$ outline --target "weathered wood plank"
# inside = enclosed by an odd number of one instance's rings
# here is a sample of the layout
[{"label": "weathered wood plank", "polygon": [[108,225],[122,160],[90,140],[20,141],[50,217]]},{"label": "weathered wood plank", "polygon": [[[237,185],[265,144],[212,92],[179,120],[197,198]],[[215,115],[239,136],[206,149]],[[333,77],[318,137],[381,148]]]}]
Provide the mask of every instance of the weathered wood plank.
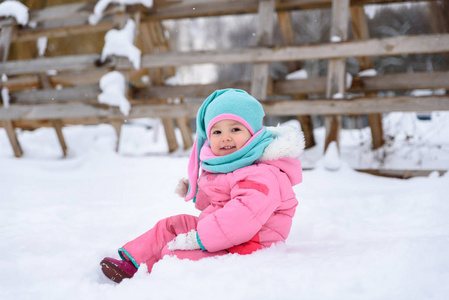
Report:
[{"label": "weathered wood plank", "polygon": [[58,138],[58,140],[60,144],[63,155],[65,158],[67,155],[67,147],[62,131],[63,126],[63,122],[59,119],[55,120],[51,120],[51,123],[54,128]]},{"label": "weathered wood plank", "polygon": [[259,0],[258,9],[258,23],[256,35],[256,45],[265,46],[271,46],[273,43],[274,21],[275,20],[274,16],[275,12],[275,0]]},{"label": "weathered wood plank", "polygon": [[[81,34],[88,32],[93,32],[106,31],[112,27],[111,15],[116,10],[110,9],[105,12],[105,16],[97,25],[89,25],[88,21],[89,15],[93,12],[93,8],[96,3],[95,1],[87,3],[77,3],[52,6],[30,12],[30,23],[37,24],[35,28],[27,27],[14,34],[12,38],[14,42],[35,40],[41,36],[54,37],[60,37]],[[207,1],[183,1],[177,4],[160,6],[156,5],[151,9],[144,8],[140,5],[128,6],[127,8],[128,12],[142,11],[143,15],[143,22],[152,21],[158,21],[166,19],[191,18],[198,17],[228,15],[235,14],[256,13],[258,8],[258,0],[209,0]],[[308,9],[327,8],[331,7],[332,0],[286,0],[277,2],[275,10],[279,12],[298,9]],[[422,2],[423,0],[351,0],[351,5],[380,4],[398,2]],[[5,22],[0,20],[0,28]],[[437,1],[435,0],[425,0],[423,1]]]},{"label": "weathered wood plank", "polygon": [[422,89],[430,89],[449,88],[449,72],[419,72],[415,73],[389,74],[380,76],[368,77],[354,77],[352,91],[360,91],[371,92],[393,90],[391,91]]},{"label": "weathered wood plank", "polygon": [[349,100],[323,100],[279,101],[264,104],[266,108],[267,115],[277,115],[281,116],[310,114],[313,115],[322,115],[331,114],[335,115],[342,114],[352,114],[356,115],[360,114],[383,113],[399,111],[408,112],[421,112],[430,111],[449,110],[449,96],[430,96],[422,97],[400,96],[394,97],[370,98],[360,98]]},{"label": "weathered wood plank", "polygon": [[30,90],[12,93],[11,94],[10,99],[11,103],[22,104],[45,103],[64,102],[75,101],[92,100],[96,100],[98,95],[101,93],[101,89],[97,86],[88,86],[86,87],[80,87],[66,88],[59,90],[54,89],[34,90]]},{"label": "weathered wood plank", "polygon": [[[364,40],[369,39],[370,35],[367,21],[365,13],[364,8],[360,6],[350,8],[352,27],[355,40]],[[368,69],[372,69],[374,66],[373,62],[371,58],[361,56],[363,57],[359,57],[359,67],[360,71]]]},{"label": "weathered wood plank", "polygon": [[341,94],[342,96],[345,91],[346,73],[346,60],[343,58],[335,58],[328,61],[328,68],[327,72],[328,72],[326,84],[326,98],[331,99],[337,94]]},{"label": "weathered wood plank", "polygon": [[[355,6],[350,8],[351,18],[352,22],[352,26],[355,39],[370,39],[369,31],[367,19],[365,13],[364,8],[360,6]],[[382,122],[382,116],[379,114],[370,114],[367,116],[369,125],[371,129],[372,143],[372,148],[376,149],[380,147],[384,144]],[[374,64],[372,58],[368,57],[359,57],[359,71],[361,71],[374,68]],[[377,92],[367,92],[366,96],[377,96]]]},{"label": "weathered wood plank", "polygon": [[76,17],[81,18],[88,18],[91,13],[92,15],[95,4],[95,1],[85,3],[73,3],[61,5],[52,6],[48,6],[44,8],[35,10],[31,10],[29,13],[29,18],[30,22],[36,22],[36,23],[45,21],[63,19],[68,19]]},{"label": "weathered wood plank", "polygon": [[[449,89],[449,72],[418,72],[416,73],[405,73],[389,74],[370,77],[362,77],[354,76],[352,86],[348,91],[353,93],[366,92],[391,91],[404,91],[418,89],[437,89],[444,88]],[[159,86],[153,86],[146,88],[136,88],[133,97],[138,99],[154,98],[152,99],[177,97],[186,98],[203,97],[207,96],[217,89],[232,87],[249,91],[250,83],[246,82],[235,81],[233,82],[223,82],[201,85]],[[318,78],[312,78],[296,80],[278,80],[273,82],[273,94],[324,94],[326,86],[326,77],[320,77]],[[78,74],[68,73],[63,73],[52,76],[49,76],[53,85],[61,84],[67,86],[89,86],[93,84],[98,83],[100,79],[107,71],[101,69]],[[21,77],[10,77],[7,82],[2,82],[1,85],[7,87],[11,93],[24,89],[37,88],[39,84],[36,76],[23,76]],[[83,99],[84,97],[75,97],[72,99]],[[57,102],[58,96],[52,95]],[[70,88],[64,88],[61,92],[64,92]],[[39,95],[36,100],[41,101]],[[22,98],[17,95],[17,99]],[[99,89],[92,86],[93,89]]]},{"label": "weathered wood plank", "polygon": [[6,81],[0,83],[2,87],[7,87],[10,92],[10,93],[28,89],[37,88],[39,88],[39,84],[38,80],[36,76],[24,76],[22,77],[10,78]]},{"label": "weathered wood plank", "polygon": [[[143,48],[145,52],[153,53],[156,52],[164,52],[169,51],[169,45],[164,34],[162,26],[159,22],[148,22],[147,24],[138,26],[143,29],[141,32],[142,36]],[[162,117],[161,120],[164,127],[164,131],[169,150],[169,152],[173,152],[179,147],[175,132],[175,124],[173,118]],[[161,68],[159,69],[153,69],[149,74],[151,79],[151,83],[162,85],[167,75],[174,75],[174,68]],[[180,123],[182,137],[186,145],[187,141],[191,135],[191,132],[186,132],[189,128]],[[161,99],[166,103],[167,99]],[[182,117],[177,118],[182,121]],[[139,21],[140,19],[140,13],[139,15]]]},{"label": "weathered wood plank", "polygon": [[[61,85],[66,87],[75,86],[89,86],[94,84],[98,84],[102,76],[110,71],[106,68],[100,68],[95,69],[91,70],[83,70],[79,71],[69,72],[60,73],[55,75],[51,75],[47,74],[53,86]],[[26,75],[18,77],[14,76],[9,77],[6,82],[1,82],[2,86],[8,87],[11,92],[35,88],[39,88],[39,81],[36,75]],[[128,72],[124,72],[125,74]]]},{"label": "weathered wood plank", "polygon": [[[348,91],[354,93],[365,92],[394,91],[405,91],[417,89],[438,89],[442,88],[449,89],[449,72],[418,72],[416,73],[402,73],[381,75],[370,77],[362,77],[354,76],[352,86]],[[326,78],[322,77],[318,78],[312,78],[297,80],[279,80],[274,82],[273,89],[273,94],[296,94],[300,93],[311,94],[321,94],[325,93],[326,82]]]},{"label": "weathered wood plank", "polygon": [[88,20],[93,11],[96,2],[88,3],[75,3],[53,6],[46,7],[42,9],[29,11],[29,23],[35,25],[30,27],[24,27],[13,34],[13,42],[19,42],[35,40],[42,36],[46,36],[49,38],[64,37],[92,32],[96,32],[105,31],[112,28],[113,24],[112,19],[111,12],[106,12],[106,16],[96,25],[90,25]]},{"label": "weathered wood plank", "polygon": [[[343,95],[345,93],[346,63],[346,58],[333,58],[328,61],[326,92],[326,98],[331,99],[337,94]],[[330,33],[331,40],[344,41],[348,39],[349,0],[333,0],[332,5],[332,19]],[[326,116],[324,121],[326,131],[325,136],[324,153],[326,151],[330,143],[335,142],[339,148],[339,136],[341,125],[341,115],[329,115],[331,116]]]},{"label": "weathered wood plank", "polygon": [[[349,100],[293,100],[262,102],[267,115],[278,116],[354,114],[386,113],[395,111],[414,112],[449,111],[449,96],[429,96],[423,97],[401,96],[373,98],[361,98]],[[80,103],[68,103],[70,104],[28,105],[12,105],[8,108],[0,107],[0,120],[30,120],[63,119],[66,124],[65,119],[88,118],[92,117],[109,119],[114,118],[124,118],[118,108],[107,107]],[[133,106],[127,119],[147,117],[154,118],[170,118],[187,117],[194,118],[202,102],[170,104],[145,104]]]},{"label": "weathered wood plank", "polygon": [[415,177],[428,177],[431,173],[436,172],[441,176],[442,176],[447,173],[447,170],[386,170],[366,169],[354,169],[359,172],[366,173],[377,176],[388,177],[392,178],[407,179]]},{"label": "weathered wood plank", "polygon": [[173,152],[174,151],[179,147],[176,136],[175,131],[175,127],[174,120],[170,118],[162,118],[162,122],[164,127],[164,130],[168,144],[169,152]]},{"label": "weathered wood plank", "polygon": [[[291,17],[291,13],[288,11],[284,11],[282,12],[278,12],[278,22],[281,33],[283,40],[283,45],[296,45],[296,40],[295,31],[292,22]],[[313,124],[311,116],[303,115],[305,116],[299,116],[297,117],[300,123],[302,131],[303,130],[306,149],[313,147],[316,145],[313,129]],[[292,61],[287,63],[287,66],[289,73],[293,72],[297,70],[301,69],[301,62],[297,61]],[[293,94],[296,99],[307,99],[307,93],[302,92]]]},{"label": "weathered wood plank", "polygon": [[[8,58],[11,41],[11,38],[13,30],[13,25],[10,18],[8,19],[4,26],[0,28],[0,62],[4,63]],[[14,126],[11,120],[6,119],[2,122],[5,129],[12,148],[15,156],[20,158],[23,154],[23,152],[16,134]],[[2,108],[6,109],[5,108],[5,99],[2,99],[3,103]]]},{"label": "weathered wood plank", "polygon": [[183,143],[183,148],[184,150],[188,149],[193,146],[194,140],[193,142],[192,131],[189,121],[189,117],[179,117],[181,118],[176,118],[176,123],[181,132]]},{"label": "weathered wood plank", "polygon": [[133,95],[132,94],[133,99],[149,99],[172,98],[200,98],[207,97],[216,90],[228,88],[232,87],[237,89],[241,89],[246,91],[250,91],[250,82],[243,82],[238,81],[234,82],[221,82],[209,84],[201,85],[190,85],[168,86],[151,86],[147,88],[143,88],[135,89]]},{"label": "weathered wood plank", "polygon": [[[399,90],[403,91],[417,89],[435,89],[444,88],[449,89],[449,72],[420,73],[408,73],[394,74],[371,77],[354,77],[352,88],[347,91],[355,93],[364,92],[392,91]],[[77,87],[75,88],[67,87],[60,90],[46,90],[14,91],[14,88],[18,88],[17,84],[22,84],[23,77],[2,82],[2,86],[8,87],[10,91],[10,103],[21,104],[48,103],[78,101],[96,101],[98,95],[101,91],[98,85]],[[154,86],[134,89],[132,99],[140,101],[147,101],[151,99],[182,98],[205,98],[217,89],[222,89],[231,87],[249,91],[250,87],[250,82],[221,82],[210,84],[200,85]],[[326,87],[326,77],[314,78],[296,80],[278,80],[273,83],[273,94],[285,95],[308,94],[324,94]],[[31,77],[25,77],[25,82],[37,87],[38,82],[35,76]],[[58,75],[54,77],[50,77],[53,83]],[[70,82],[70,79],[64,79],[65,83]]]},{"label": "weathered wood plank", "polygon": [[94,25],[87,24],[85,19],[64,20],[47,22],[39,25],[35,28],[26,28],[21,30],[15,31],[12,37],[12,42],[23,42],[36,40],[40,37],[45,36],[49,38],[56,38],[67,37],[90,33],[105,32],[114,27],[113,26],[112,16],[103,20],[99,24]]},{"label": "weathered wood plank", "polygon": [[[274,19],[275,5],[275,0],[259,0],[258,20],[258,24],[256,36],[256,44],[259,46],[271,46],[273,42]],[[269,63],[255,63],[252,68],[251,87],[250,94],[257,99],[262,100],[266,99],[269,79]]]},{"label": "weathered wood plank", "polygon": [[[290,11],[283,11],[277,13],[278,19],[278,23],[279,27],[282,37],[283,41],[283,45],[292,46],[297,44],[296,40],[295,31],[292,23]],[[291,61],[287,63],[289,73],[293,72],[297,70],[301,69],[302,65],[300,61]]]},{"label": "weathered wood plank", "polygon": [[[73,55],[45,58],[40,58],[29,60],[19,60],[4,62],[0,64],[0,74],[14,75],[45,72],[49,70],[63,71],[68,70],[72,71],[77,70],[83,70],[97,68],[99,63],[100,55],[98,54],[86,54],[84,55]],[[111,58],[101,66],[112,66],[115,64],[115,60]]]},{"label": "weathered wood plank", "polygon": [[[346,57],[373,56],[380,56],[419,53],[437,53],[449,51],[449,34],[431,34],[433,35],[406,36],[339,43],[329,43],[316,45],[281,47],[270,48],[264,47],[249,48],[237,50],[219,51],[220,50],[188,52],[168,52],[142,55],[142,68],[153,68],[207,63],[222,64],[249,63],[257,63],[319,59],[328,59]],[[76,55],[28,60],[21,60],[5,62],[0,64],[0,73],[10,75],[44,72],[48,70],[80,70],[97,68],[100,55],[96,54],[89,54],[85,55]],[[117,60],[112,58],[101,67],[117,67]],[[131,69],[133,65],[129,62],[121,64],[120,68]]]},{"label": "weathered wood plank", "polygon": [[[431,34],[433,35],[406,36],[358,41],[301,46],[277,47],[273,48],[259,47],[225,51],[215,50],[207,51],[158,53],[143,55],[142,60],[142,68],[148,68],[209,63],[222,64],[272,62],[337,58],[348,57],[371,56],[384,56],[404,54],[431,53],[449,52],[449,34]],[[122,67],[130,68],[131,64]]]},{"label": "weathered wood plank", "polygon": [[110,119],[109,122],[114,129],[116,133],[117,140],[116,141],[116,146],[115,151],[117,152],[119,151],[121,135],[121,131],[123,122],[123,119],[117,118],[112,118],[114,119]]},{"label": "weathered wood plank", "polygon": [[1,124],[2,124],[6,131],[9,140],[13,150],[14,154],[16,157],[20,157],[23,155],[23,151],[21,147],[14,128],[13,123],[9,120],[4,120],[4,121],[0,123]]},{"label": "weathered wood plank", "polygon": [[13,32],[13,28],[12,24],[8,25],[7,25],[0,28],[0,62],[5,62],[8,58],[10,45],[11,41],[11,37]]},{"label": "weathered wood plank", "polygon": [[[256,0],[213,0],[205,1],[197,0],[195,1],[184,1],[178,4],[169,6],[163,8],[151,9],[145,10],[145,18],[149,18],[155,20],[202,17],[207,16],[214,16],[236,14],[256,13],[258,1]],[[311,9],[330,8],[333,0],[284,0],[276,2],[276,10],[280,11],[306,9]],[[420,0],[396,0],[352,0],[351,5],[379,4],[397,2],[416,2]],[[128,10],[132,11],[138,9],[138,7],[129,7]]]}]

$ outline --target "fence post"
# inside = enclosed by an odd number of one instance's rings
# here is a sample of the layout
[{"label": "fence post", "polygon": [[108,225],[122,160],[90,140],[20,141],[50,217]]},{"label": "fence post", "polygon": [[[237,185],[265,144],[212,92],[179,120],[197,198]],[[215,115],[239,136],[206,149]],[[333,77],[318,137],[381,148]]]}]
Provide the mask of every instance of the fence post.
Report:
[{"label": "fence post", "polygon": [[[0,36],[0,56],[1,62],[6,62],[8,58],[11,41],[11,38],[13,30],[13,21],[12,18],[9,24],[5,24],[1,27]],[[9,140],[14,152],[15,157],[20,157],[23,155],[23,151],[21,147],[17,136],[14,127],[12,120],[3,121],[3,126],[7,133]],[[3,101],[4,106],[4,98]]]},{"label": "fence post", "polygon": [[[275,0],[259,0],[258,17],[258,24],[256,36],[258,46],[271,46],[273,42],[274,17],[275,9]],[[269,84],[269,63],[255,63],[253,66],[251,84],[251,89],[250,94],[258,100],[266,100],[267,96],[267,91]]]},{"label": "fence post", "polygon": [[[349,0],[333,0],[332,5],[332,19],[330,33],[331,42],[346,41],[348,38]],[[337,94],[343,96],[345,91],[346,63],[346,58],[335,58],[333,59],[329,59],[328,63],[326,97],[329,99],[335,99]],[[326,134],[324,151],[326,151],[329,144],[334,140],[339,148],[339,132],[341,128],[341,123],[342,115],[334,115],[332,116],[325,116],[325,120]]]}]

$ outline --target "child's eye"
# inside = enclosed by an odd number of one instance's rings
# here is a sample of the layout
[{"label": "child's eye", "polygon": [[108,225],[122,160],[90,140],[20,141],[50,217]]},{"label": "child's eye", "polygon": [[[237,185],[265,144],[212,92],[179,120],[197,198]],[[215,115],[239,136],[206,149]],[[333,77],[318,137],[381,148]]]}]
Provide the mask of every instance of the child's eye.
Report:
[{"label": "child's eye", "polygon": [[240,128],[233,128],[232,131],[235,132],[240,131]]},{"label": "child's eye", "polygon": [[215,131],[213,131],[212,134],[216,135],[217,134],[221,134],[221,131],[217,130]]}]

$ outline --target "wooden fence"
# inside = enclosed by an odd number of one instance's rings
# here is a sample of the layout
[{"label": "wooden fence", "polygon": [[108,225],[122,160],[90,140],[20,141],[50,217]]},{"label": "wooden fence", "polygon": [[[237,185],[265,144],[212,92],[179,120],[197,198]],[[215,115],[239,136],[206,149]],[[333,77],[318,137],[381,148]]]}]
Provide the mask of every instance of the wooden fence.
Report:
[{"label": "wooden fence", "polygon": [[[181,129],[185,149],[192,145],[192,136],[188,118],[194,118],[200,104],[187,102],[169,103],[168,98],[206,97],[216,89],[234,87],[246,90],[263,102],[267,115],[286,116],[298,116],[305,133],[308,146],[315,144],[310,115],[325,115],[326,133],[326,147],[333,141],[337,141],[341,122],[341,115],[367,114],[372,133],[374,149],[383,144],[381,114],[396,111],[426,111],[449,110],[449,95],[420,97],[406,96],[378,97],[378,93],[384,91],[410,91],[416,89],[449,89],[449,72],[409,73],[368,77],[354,77],[350,88],[345,87],[345,63],[347,57],[358,57],[361,71],[374,68],[371,57],[428,53],[449,53],[449,33],[370,39],[363,6],[367,4],[401,2],[407,1],[369,0],[259,0],[213,0],[209,1],[191,0],[154,1],[154,8],[146,8],[140,5],[121,7],[110,4],[98,25],[89,25],[88,20],[96,3],[79,3],[50,7],[30,12],[30,22],[36,26],[18,26],[12,18],[0,19],[0,75],[5,74],[9,79],[0,85],[9,90],[10,107],[0,107],[0,125],[5,128],[16,156],[21,157],[22,152],[15,128],[32,129],[49,125],[55,128],[64,153],[66,148],[61,128],[66,124],[88,124],[111,123],[120,136],[120,127],[124,119],[148,117],[162,118],[170,151],[179,148],[174,134],[175,124]],[[134,18],[138,26],[142,57],[140,70],[135,70],[127,58],[113,57],[100,64],[100,54],[72,55],[21,60],[7,60],[11,43],[35,40],[40,37],[68,37],[89,32],[99,32],[122,26],[127,18]],[[238,14],[257,13],[261,21],[258,26],[256,47],[233,50],[218,50],[189,52],[171,52],[160,21],[170,19]],[[253,63],[253,75],[249,82],[221,82],[203,85],[164,86],[164,79],[174,74],[176,67],[206,63],[221,64]],[[297,45],[294,39],[294,29],[290,16],[291,11],[301,9],[317,9],[332,8],[331,37],[338,37],[339,41],[321,44]],[[124,73],[129,82],[128,97],[132,106],[129,116],[124,116],[117,108],[98,103],[97,97],[101,92],[98,83],[101,77],[112,69]],[[269,75],[269,62],[298,62],[318,59],[328,59],[328,75],[324,77],[295,80],[273,80]],[[273,45],[273,31],[276,13],[284,44]],[[152,85],[134,84],[135,79],[149,73]],[[348,40],[349,18],[352,22],[355,40]],[[319,99],[307,100],[312,95],[322,95]],[[290,100],[272,100],[280,97],[290,96]],[[356,98],[346,98],[347,93],[357,94]],[[334,99],[336,94],[343,95],[343,99]],[[48,74],[47,70],[56,70],[56,74]]]}]

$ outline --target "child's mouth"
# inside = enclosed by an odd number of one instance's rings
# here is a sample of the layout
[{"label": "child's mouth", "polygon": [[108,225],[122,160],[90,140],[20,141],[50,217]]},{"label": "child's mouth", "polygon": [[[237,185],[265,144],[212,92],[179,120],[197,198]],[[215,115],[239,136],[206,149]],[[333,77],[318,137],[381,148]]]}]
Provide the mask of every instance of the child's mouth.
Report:
[{"label": "child's mouth", "polygon": [[220,149],[224,150],[230,150],[235,148],[235,146],[225,146]]}]

